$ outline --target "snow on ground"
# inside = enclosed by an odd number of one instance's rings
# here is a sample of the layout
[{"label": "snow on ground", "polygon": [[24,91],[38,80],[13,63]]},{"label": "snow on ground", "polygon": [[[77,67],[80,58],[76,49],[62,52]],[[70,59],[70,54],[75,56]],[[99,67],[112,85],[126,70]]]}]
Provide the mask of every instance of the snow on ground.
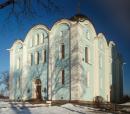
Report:
[{"label": "snow on ground", "polygon": [[119,104],[125,107],[121,110],[124,110],[130,113],[130,102],[125,102],[127,103]]},{"label": "snow on ground", "polygon": [[27,103],[24,104],[20,103],[16,103],[12,102],[14,103],[0,101],[0,114],[112,114],[110,113],[102,112],[97,110],[93,108],[91,108],[84,106],[70,104],[70,103],[59,106],[48,106],[45,104],[35,104],[35,105]]},{"label": "snow on ground", "polygon": [[119,105],[130,106],[130,102],[127,102],[125,103]]}]

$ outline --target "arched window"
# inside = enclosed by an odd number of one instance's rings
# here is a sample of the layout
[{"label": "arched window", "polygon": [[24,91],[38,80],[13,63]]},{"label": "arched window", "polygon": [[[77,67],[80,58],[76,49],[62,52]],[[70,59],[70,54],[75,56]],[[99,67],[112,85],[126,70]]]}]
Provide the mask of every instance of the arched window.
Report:
[{"label": "arched window", "polygon": [[39,44],[39,34],[36,34],[35,37],[35,46]]},{"label": "arched window", "polygon": [[35,64],[39,64],[39,52],[35,52]]},{"label": "arched window", "polygon": [[103,60],[101,54],[99,57],[99,68],[102,68],[103,66]]},{"label": "arched window", "polygon": [[31,52],[28,56],[29,66],[32,66],[32,55]]},{"label": "arched window", "polygon": [[89,41],[90,37],[90,34],[88,30],[86,32],[86,37]]},{"label": "arched window", "polygon": [[64,83],[64,70],[62,70],[62,86]]},{"label": "arched window", "polygon": [[61,38],[63,35],[63,31],[59,31],[61,32],[59,34]]},{"label": "arched window", "polygon": [[40,44],[44,43],[44,33],[40,33]]},{"label": "arched window", "polygon": [[59,57],[60,59],[64,59],[65,55],[65,45],[62,43],[59,48]]},{"label": "arched window", "polygon": [[103,43],[101,41],[100,45],[100,49],[103,49]]},{"label": "arched window", "polygon": [[90,76],[88,71],[87,73],[86,79],[87,85],[86,83],[87,87],[89,87],[90,81]]},{"label": "arched window", "polygon": [[65,82],[65,76],[64,78],[65,74],[64,70],[61,70],[61,75],[60,76],[62,77],[58,77],[61,79],[61,82],[60,82],[63,86]]},{"label": "arched window", "polygon": [[17,58],[16,68],[19,69],[20,69],[20,58]]},{"label": "arched window", "polygon": [[58,80],[61,85],[64,85],[65,83],[65,72],[63,68],[59,73],[59,80]]},{"label": "arched window", "polygon": [[33,38],[29,39],[29,47],[31,48],[33,45],[33,39],[31,39]]},{"label": "arched window", "polygon": [[42,60],[44,64],[46,61],[46,50],[44,48],[42,51]]},{"label": "arched window", "polygon": [[85,61],[86,63],[90,63],[90,51],[89,47],[85,47]]}]

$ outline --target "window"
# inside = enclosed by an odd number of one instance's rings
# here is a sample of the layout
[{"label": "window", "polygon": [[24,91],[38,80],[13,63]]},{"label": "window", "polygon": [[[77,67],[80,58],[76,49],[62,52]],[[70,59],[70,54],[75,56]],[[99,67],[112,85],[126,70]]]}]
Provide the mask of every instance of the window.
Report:
[{"label": "window", "polygon": [[104,44],[100,43],[100,48],[103,49],[103,45]]},{"label": "window", "polygon": [[32,64],[32,56],[31,52],[28,56],[29,65],[31,66]]},{"label": "window", "polygon": [[88,47],[85,47],[85,62],[88,63],[90,62],[90,52]]},{"label": "window", "polygon": [[35,40],[35,45],[37,45],[37,35],[35,35],[35,39],[34,42]]},{"label": "window", "polygon": [[40,43],[41,45],[44,41],[44,34],[42,32],[40,35]]},{"label": "window", "polygon": [[63,31],[60,31],[59,35],[62,37],[63,35]]},{"label": "window", "polygon": [[34,46],[33,45],[33,41],[31,37],[29,44],[30,47]]},{"label": "window", "polygon": [[19,69],[20,67],[20,58],[17,59],[16,68]]},{"label": "window", "polygon": [[86,31],[86,35],[87,39],[90,39],[89,31]]},{"label": "window", "polygon": [[39,34],[36,34],[35,37],[35,45],[38,45],[39,43]]},{"label": "window", "polygon": [[20,52],[20,49],[18,47],[17,52]]},{"label": "window", "polygon": [[59,76],[59,83],[63,85],[64,85],[65,81],[65,76],[64,78],[65,74],[65,71],[63,70],[61,70]]},{"label": "window", "polygon": [[42,60],[44,64],[46,61],[46,51],[45,48],[42,52]]},{"label": "window", "polygon": [[99,67],[102,68],[103,64],[102,56],[100,54],[99,59]]},{"label": "window", "polygon": [[89,82],[90,78],[89,80],[90,76],[88,71],[87,73],[86,80],[87,84],[86,84],[88,88],[89,86]]},{"label": "window", "polygon": [[39,53],[37,52],[35,52],[35,64],[39,64]]},{"label": "window", "polygon": [[37,34],[37,44],[39,44],[39,34]]},{"label": "window", "polygon": [[20,83],[18,79],[16,82],[17,89],[18,88],[19,89],[20,84],[18,83]]},{"label": "window", "polygon": [[64,44],[61,44],[59,48],[59,58],[62,59],[64,58],[65,54],[65,48]]},{"label": "window", "polygon": [[62,70],[62,85],[64,85],[64,70]]}]

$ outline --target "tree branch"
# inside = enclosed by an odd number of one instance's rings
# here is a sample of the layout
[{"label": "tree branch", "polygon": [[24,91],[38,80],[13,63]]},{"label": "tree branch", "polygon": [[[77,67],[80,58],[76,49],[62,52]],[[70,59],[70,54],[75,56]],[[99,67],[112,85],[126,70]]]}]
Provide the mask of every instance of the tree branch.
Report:
[{"label": "tree branch", "polygon": [[0,3],[0,9],[3,9],[5,7],[9,6],[9,5],[14,3],[14,0],[7,0],[6,2],[2,3]]}]

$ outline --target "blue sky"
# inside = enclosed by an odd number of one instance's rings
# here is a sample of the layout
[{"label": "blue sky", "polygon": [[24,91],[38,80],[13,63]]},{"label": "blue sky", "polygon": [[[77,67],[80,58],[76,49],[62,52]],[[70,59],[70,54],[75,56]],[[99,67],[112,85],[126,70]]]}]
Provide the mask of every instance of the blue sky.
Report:
[{"label": "blue sky", "polygon": [[[97,33],[101,32],[105,35],[108,40],[113,40],[117,45],[119,52],[123,55],[125,64],[124,67],[124,92],[129,94],[130,96],[130,58],[130,44],[129,46],[130,38],[130,12],[129,14],[130,8],[130,1],[128,0],[81,0],[80,8],[80,12],[88,17],[89,19],[93,24],[95,28]],[[16,19],[13,15],[8,19],[6,18],[8,13],[10,10],[10,6],[0,10],[0,72],[9,70],[9,52],[5,49],[8,49],[12,46],[13,42],[17,39],[24,39],[27,33],[31,27],[37,24],[43,24],[51,28],[56,21],[63,18],[69,18],[76,14],[77,12],[78,0],[55,0],[55,3],[60,7],[60,11],[58,11],[46,12],[45,9],[40,8],[37,4],[33,4],[35,8],[40,16],[28,17],[21,17],[21,18],[18,23]],[[0,4],[3,1],[5,0],[0,0]]]}]

